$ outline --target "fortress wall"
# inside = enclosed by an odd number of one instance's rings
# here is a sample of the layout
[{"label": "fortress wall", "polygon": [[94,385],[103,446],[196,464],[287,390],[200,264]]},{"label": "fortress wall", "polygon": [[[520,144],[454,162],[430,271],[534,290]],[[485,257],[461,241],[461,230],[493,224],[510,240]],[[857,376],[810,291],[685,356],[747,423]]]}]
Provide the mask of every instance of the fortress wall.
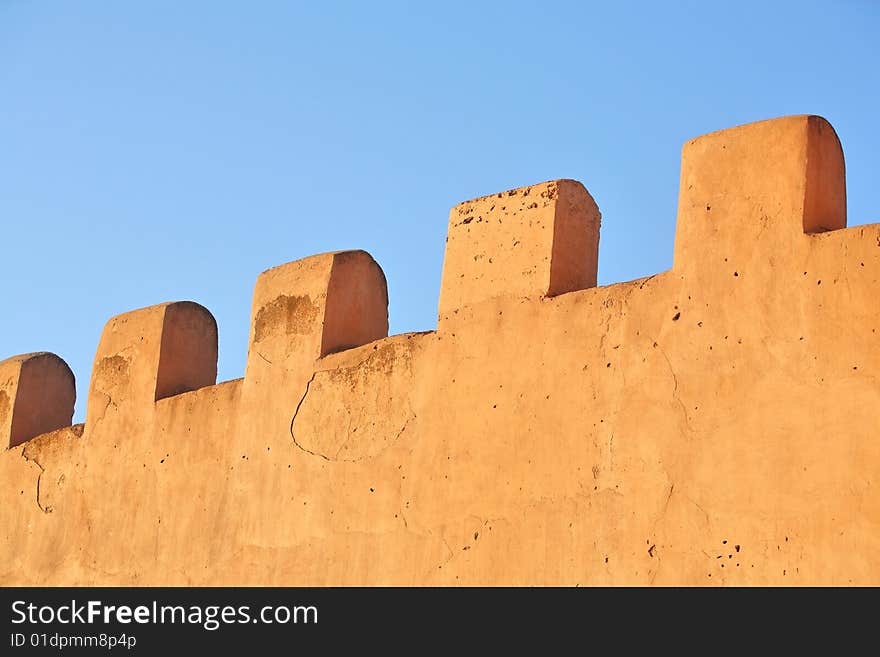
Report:
[{"label": "fortress wall", "polygon": [[380,267],[363,251],[324,254],[269,270],[256,281],[246,377],[216,385],[216,326],[206,309],[188,302],[149,307],[110,320],[94,361],[86,425],[55,429],[17,445],[0,422],[9,449],[0,456],[0,483],[7,499],[0,507],[0,580],[5,584],[241,584],[332,585],[381,584],[880,584],[880,504],[876,476],[880,462],[880,224],[845,229],[844,159],[832,127],[818,117],[789,117],[713,133],[684,145],[674,269],[636,281],[595,288],[599,212],[588,192],[575,181],[555,181],[476,199],[452,209],[436,331],[387,337],[387,291]]}]

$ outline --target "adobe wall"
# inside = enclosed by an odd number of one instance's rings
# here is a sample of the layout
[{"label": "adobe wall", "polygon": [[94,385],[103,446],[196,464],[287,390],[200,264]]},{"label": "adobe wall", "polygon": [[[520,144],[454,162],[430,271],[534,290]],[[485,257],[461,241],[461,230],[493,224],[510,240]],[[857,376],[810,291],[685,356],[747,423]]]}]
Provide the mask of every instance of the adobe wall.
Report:
[{"label": "adobe wall", "polygon": [[703,136],[684,144],[674,269],[631,282],[595,288],[600,216],[593,199],[577,181],[554,181],[469,201],[451,210],[437,331],[387,337],[387,293],[383,272],[368,254],[358,251],[319,255],[271,269],[256,280],[245,378],[216,384],[217,326],[207,310],[191,301],[154,306],[111,318],[101,337],[91,376],[86,425],[71,426],[73,379],[57,357],[28,355],[0,363],[0,470],[0,583],[7,585],[544,585],[880,584],[880,306],[880,224],[846,229],[843,153],[832,127],[819,117],[798,116],[762,122]]}]

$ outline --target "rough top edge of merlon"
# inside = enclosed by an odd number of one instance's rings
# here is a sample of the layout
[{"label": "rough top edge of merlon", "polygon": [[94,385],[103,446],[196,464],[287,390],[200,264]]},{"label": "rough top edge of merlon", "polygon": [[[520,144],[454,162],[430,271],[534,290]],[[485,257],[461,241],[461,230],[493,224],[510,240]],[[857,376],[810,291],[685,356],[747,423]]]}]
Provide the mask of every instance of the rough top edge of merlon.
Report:
[{"label": "rough top edge of merlon", "polygon": [[594,199],[580,182],[569,179],[557,179],[480,197],[456,205],[450,211],[438,311],[438,326],[442,326],[461,309],[495,297],[544,297],[595,287],[597,275],[599,234],[601,215]]},{"label": "rough top edge of merlon", "polygon": [[502,199],[507,196],[513,196],[527,191],[530,192],[533,188],[542,187],[557,187],[569,185],[579,188],[592,199],[592,197],[582,182],[575,179],[565,178],[551,179],[503,190],[503,191],[472,198],[458,203],[454,207],[454,209],[464,207],[484,201],[495,199]]}]

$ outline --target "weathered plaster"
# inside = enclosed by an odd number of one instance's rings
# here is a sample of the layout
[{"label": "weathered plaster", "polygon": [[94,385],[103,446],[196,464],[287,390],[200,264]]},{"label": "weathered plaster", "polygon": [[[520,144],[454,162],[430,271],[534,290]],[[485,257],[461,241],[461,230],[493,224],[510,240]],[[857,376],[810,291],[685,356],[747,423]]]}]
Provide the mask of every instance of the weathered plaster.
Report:
[{"label": "weathered plaster", "polygon": [[[880,224],[846,229],[843,155],[833,129],[819,117],[788,117],[705,135],[684,145],[674,269],[635,281],[596,288],[599,214],[588,192],[574,181],[554,181],[469,201],[451,210],[437,331],[388,337],[385,277],[369,255],[358,251],[319,255],[269,270],[256,281],[246,377],[215,385],[217,328],[207,310],[190,302],[148,307],[109,320],[95,357],[85,427],[38,426],[39,435],[0,454],[0,582],[6,584],[209,585],[656,584],[880,584],[880,307]],[[10,422],[38,393],[21,393],[15,362],[0,363],[0,437],[10,445]],[[73,406],[57,390],[41,404],[46,418]]]}]

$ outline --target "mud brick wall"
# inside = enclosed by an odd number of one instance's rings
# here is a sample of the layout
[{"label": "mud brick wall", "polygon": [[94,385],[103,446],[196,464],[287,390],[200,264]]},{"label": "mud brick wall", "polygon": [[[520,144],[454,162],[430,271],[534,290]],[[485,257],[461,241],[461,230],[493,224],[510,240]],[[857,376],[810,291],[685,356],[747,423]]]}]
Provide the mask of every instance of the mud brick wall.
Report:
[{"label": "mud brick wall", "polygon": [[256,279],[245,378],[216,384],[217,326],[208,309],[187,300],[136,310],[110,319],[100,338],[91,375],[85,425],[70,426],[74,400],[73,375],[61,359],[49,353],[20,356],[0,362],[0,581],[4,584],[184,585],[681,584],[880,584],[880,224],[847,229],[843,152],[832,127],[820,117],[796,115],[701,136],[684,145],[673,269],[643,279],[596,287],[600,211],[582,184],[564,179],[486,196],[451,209],[436,331],[388,336],[387,286],[380,266],[362,250],[319,255],[273,268]]}]

